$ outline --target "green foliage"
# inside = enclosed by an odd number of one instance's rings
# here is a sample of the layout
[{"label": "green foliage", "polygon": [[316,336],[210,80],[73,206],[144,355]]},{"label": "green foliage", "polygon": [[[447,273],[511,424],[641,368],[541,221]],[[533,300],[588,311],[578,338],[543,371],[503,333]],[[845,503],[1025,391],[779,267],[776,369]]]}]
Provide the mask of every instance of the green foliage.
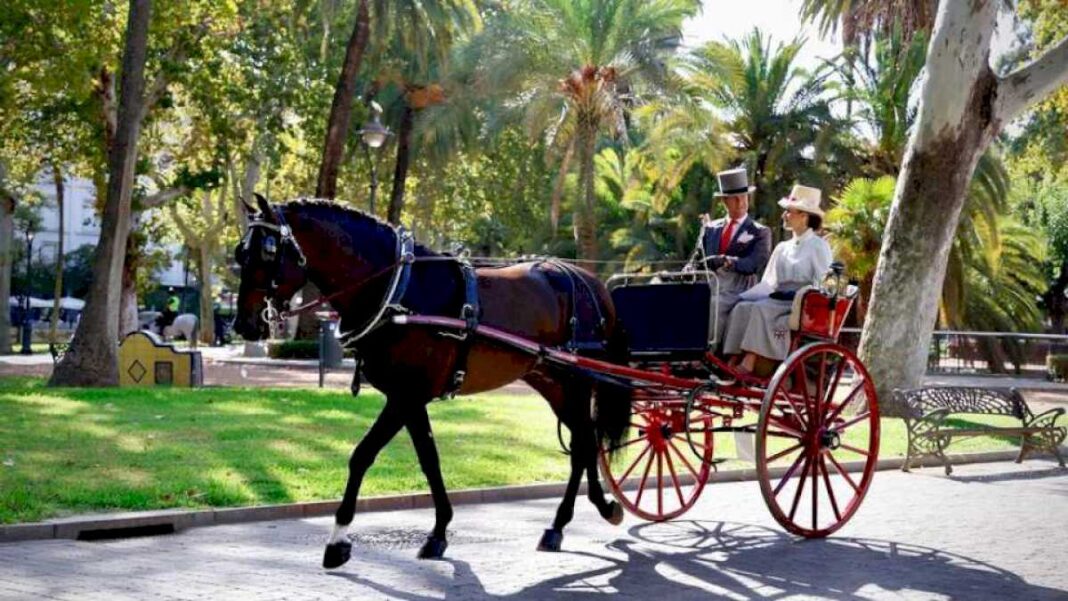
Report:
[{"label": "green foliage", "polygon": [[882,243],[882,234],[887,221],[896,183],[892,176],[884,176],[875,180],[860,178],[849,183],[836,200],[834,207],[828,212],[825,223],[830,235],[830,241],[836,258],[844,262],[850,275],[862,281],[869,281],[874,273]]}]

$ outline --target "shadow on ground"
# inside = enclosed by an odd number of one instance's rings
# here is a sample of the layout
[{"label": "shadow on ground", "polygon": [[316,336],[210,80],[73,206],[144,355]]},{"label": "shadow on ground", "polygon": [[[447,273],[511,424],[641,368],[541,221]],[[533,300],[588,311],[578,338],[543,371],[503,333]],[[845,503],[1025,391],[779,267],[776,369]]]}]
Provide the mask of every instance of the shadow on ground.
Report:
[{"label": "shadow on ground", "polygon": [[[629,530],[630,538],[608,542],[604,553],[572,553],[604,562],[604,567],[552,578],[510,595],[490,594],[468,562],[450,559],[452,574],[435,583],[446,599],[603,599],[615,596],[646,599],[777,598],[799,596],[838,599],[860,597],[994,599],[1064,599],[1064,591],[1030,584],[1014,574],[974,559],[934,549],[884,540],[844,538],[804,541],[771,529],[751,525],[713,521],[682,521],[638,526]],[[342,570],[330,574],[392,598],[414,601],[442,597],[414,594],[386,586]]]}]

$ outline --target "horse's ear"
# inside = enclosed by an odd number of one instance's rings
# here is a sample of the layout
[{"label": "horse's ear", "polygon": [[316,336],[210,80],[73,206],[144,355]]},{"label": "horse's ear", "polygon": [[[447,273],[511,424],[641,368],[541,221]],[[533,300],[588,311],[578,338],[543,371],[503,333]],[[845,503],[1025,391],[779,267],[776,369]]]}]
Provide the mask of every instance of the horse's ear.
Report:
[{"label": "horse's ear", "polygon": [[254,195],[256,199],[260,214],[262,219],[270,222],[274,222],[274,212],[266,198],[256,192]]},{"label": "horse's ear", "polygon": [[241,196],[241,204],[245,212],[249,216],[254,216],[258,214],[258,209],[253,205],[248,202],[245,196]]}]

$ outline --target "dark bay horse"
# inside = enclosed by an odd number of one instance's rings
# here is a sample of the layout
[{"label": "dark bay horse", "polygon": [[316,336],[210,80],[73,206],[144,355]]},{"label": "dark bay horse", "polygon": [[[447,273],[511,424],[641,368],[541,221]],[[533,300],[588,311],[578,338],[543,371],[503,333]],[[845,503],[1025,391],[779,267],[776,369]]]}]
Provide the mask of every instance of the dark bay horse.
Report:
[{"label": "dark bay horse", "polygon": [[[588,496],[603,518],[616,525],[623,520],[620,504],[606,501],[597,473],[597,441],[600,436],[614,446],[622,439],[630,419],[630,394],[627,389],[541,363],[538,358],[486,340],[460,340],[456,333],[437,331],[429,327],[392,324],[384,308],[391,299],[409,313],[459,318],[477,281],[478,321],[548,346],[561,346],[572,340],[576,322],[595,320],[607,348],[601,355],[611,360],[625,360],[625,348],[607,289],[590,273],[555,262],[533,262],[504,267],[478,269],[469,286],[458,261],[416,245],[402,249],[399,230],[369,215],[325,201],[303,199],[273,206],[257,195],[258,206],[250,209],[250,227],[235,251],[242,273],[235,330],[249,341],[267,337],[267,318],[309,281],[315,284],[341,316],[341,329],[352,335],[368,332],[355,342],[368,381],[387,396],[384,409],[350,455],[348,480],[324,557],[324,568],[338,567],[349,559],[352,547],[346,535],[354,514],[361,481],[378,453],[404,426],[408,431],[430,488],[436,512],[435,526],[419,553],[419,558],[441,558],[446,546],[446,528],[453,514],[442,478],[426,406],[432,400],[452,393],[469,394],[491,390],[521,378],[539,392],[571,432],[571,476],[551,528],[545,531],[538,549],[559,551],[563,528],[572,519],[575,498],[584,472],[588,481]],[[466,375],[457,391],[454,376],[460,358]],[[404,284],[397,290],[405,255],[410,259]]]}]

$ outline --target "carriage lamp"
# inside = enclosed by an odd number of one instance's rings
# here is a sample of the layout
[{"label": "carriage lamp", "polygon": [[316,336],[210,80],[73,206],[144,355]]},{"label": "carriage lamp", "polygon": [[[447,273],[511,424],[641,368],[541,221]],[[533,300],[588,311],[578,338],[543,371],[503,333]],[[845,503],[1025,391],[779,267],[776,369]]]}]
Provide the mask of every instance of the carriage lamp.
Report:
[{"label": "carriage lamp", "polygon": [[32,354],[32,326],[30,314],[31,306],[32,285],[31,270],[32,245],[35,234],[33,231],[27,228],[25,236],[27,248],[26,255],[26,286],[22,316],[21,345],[20,354],[27,355]]}]

